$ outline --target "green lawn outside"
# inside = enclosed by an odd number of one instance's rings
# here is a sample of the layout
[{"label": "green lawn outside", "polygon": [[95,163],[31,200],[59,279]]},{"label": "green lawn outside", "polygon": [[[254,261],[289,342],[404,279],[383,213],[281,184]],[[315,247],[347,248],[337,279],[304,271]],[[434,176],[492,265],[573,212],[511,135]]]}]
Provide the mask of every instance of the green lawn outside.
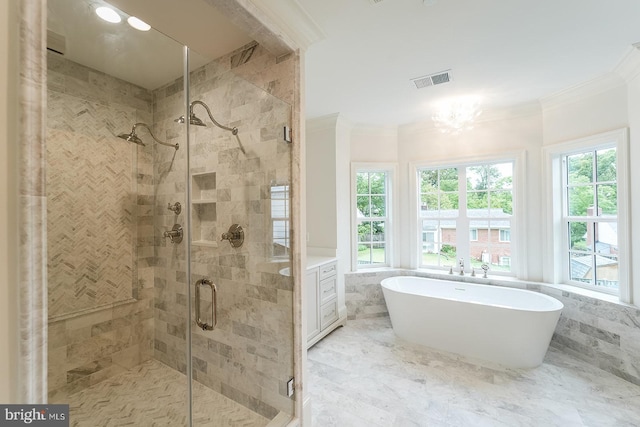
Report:
[{"label": "green lawn outside", "polygon": [[[453,266],[455,270],[458,265],[457,255],[444,256],[440,254],[430,253],[423,253],[423,265],[440,266],[448,267]],[[373,264],[385,264],[384,248],[374,248],[372,251],[372,258]],[[358,251],[358,264],[370,264],[369,249]],[[510,271],[510,267],[494,264],[490,264],[490,271],[502,271],[506,272]],[[471,267],[479,270],[483,262],[473,259],[471,261]],[[467,267],[469,265],[467,260],[465,260]]]}]

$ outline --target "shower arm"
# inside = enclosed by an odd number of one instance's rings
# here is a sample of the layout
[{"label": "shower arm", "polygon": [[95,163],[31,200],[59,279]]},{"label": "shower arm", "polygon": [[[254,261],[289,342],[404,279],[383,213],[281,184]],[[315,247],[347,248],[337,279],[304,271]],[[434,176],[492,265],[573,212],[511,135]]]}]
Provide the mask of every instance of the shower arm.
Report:
[{"label": "shower arm", "polygon": [[156,138],[151,129],[146,123],[140,122],[133,125],[132,132],[134,133],[137,126],[138,128],[138,126],[146,128],[153,139],[158,143],[162,145],[175,148],[175,150],[179,150],[179,145],[178,143],[174,144],[172,144],[161,141],[157,138]]},{"label": "shower arm", "polygon": [[208,106],[203,102],[198,100],[194,100],[190,105],[190,115],[194,114],[193,113],[193,108],[195,104],[200,105],[204,107],[211,121],[218,127],[225,130],[232,132],[233,135],[237,135],[239,130],[235,127],[232,128],[224,126],[219,123],[214,119],[210,110]]}]

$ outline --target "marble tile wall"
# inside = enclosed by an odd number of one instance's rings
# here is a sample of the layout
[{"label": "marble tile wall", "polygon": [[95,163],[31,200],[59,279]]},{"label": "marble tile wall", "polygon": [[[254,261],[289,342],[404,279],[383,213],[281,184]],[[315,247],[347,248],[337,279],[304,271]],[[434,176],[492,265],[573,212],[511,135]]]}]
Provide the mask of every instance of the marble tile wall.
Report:
[{"label": "marble tile wall", "polygon": [[[640,309],[637,307],[614,303],[578,294],[540,283],[512,282],[490,278],[489,280],[475,279],[476,281],[493,285],[517,287],[543,293],[555,297],[565,305],[551,342],[552,346],[577,358],[635,384],[640,385]],[[355,319],[384,316],[388,315],[380,283],[385,278],[400,275],[407,275],[427,277],[438,277],[432,274],[399,269],[386,269],[381,271],[349,273],[345,275],[346,301],[349,319]],[[461,278],[453,275],[452,280],[474,281],[469,277]]]},{"label": "marble tile wall", "polygon": [[404,274],[401,270],[384,270],[368,272],[349,273],[345,274],[345,302],[347,309],[347,319],[351,320],[376,317],[388,316],[388,312],[380,284],[383,279]]},{"label": "marble tile wall", "polygon": [[561,301],[564,305],[561,317],[552,340],[551,345],[582,360],[635,384],[640,386],[640,308],[613,303],[541,285],[541,292],[552,296]]},{"label": "marble tile wall", "polygon": [[[192,246],[192,283],[203,277],[213,280],[218,289],[218,325],[212,332],[193,328],[193,371],[195,380],[268,418],[272,418],[280,412],[293,413],[293,401],[286,396],[286,382],[293,374],[293,280],[277,273],[280,269],[290,265],[289,258],[275,258],[273,253],[270,186],[290,184],[291,166],[291,147],[282,139],[283,127],[291,121],[291,104],[294,94],[294,56],[276,59],[258,44],[251,44],[191,72],[191,100],[202,100],[209,106],[214,117],[222,125],[239,128],[238,138],[212,125],[204,108],[196,104],[193,112],[208,123],[208,128],[191,127],[191,173],[198,174],[197,185],[207,193],[193,198],[209,200],[192,211],[194,240],[205,241]],[[158,149],[155,156],[157,182],[155,232],[157,247],[157,264],[155,278],[155,358],[183,373],[186,369],[185,348],[188,320],[185,315],[188,295],[187,287],[185,243],[174,245],[162,238],[162,233],[176,222],[185,224],[187,209],[177,216],[166,209],[167,203],[185,202],[185,149],[175,153]],[[168,142],[186,143],[182,130],[173,120],[184,113],[182,78],[154,91],[154,130]],[[240,224],[246,233],[243,247],[235,248],[219,237],[233,224]],[[202,313],[208,320],[211,306],[202,302]],[[210,301],[210,293],[203,292],[202,301]]]},{"label": "marble tile wall", "polygon": [[20,378],[18,382],[18,401],[25,403],[42,403],[46,401],[47,343],[46,325],[47,321],[46,232],[46,189],[45,178],[46,94],[46,0],[21,0],[19,4],[20,11],[18,56],[20,73],[18,90],[19,106],[19,124],[17,145],[19,152],[19,187],[18,216],[20,236],[19,249],[19,265],[18,302],[20,347],[18,361],[18,370]]},{"label": "marble tile wall", "polygon": [[144,361],[152,356],[153,308],[153,177],[151,146],[142,147],[117,138],[117,134],[130,131],[133,124],[140,121],[150,122],[152,109],[150,91],[81,65],[49,52],[47,79],[48,98],[47,125],[47,233],[49,337],[48,342],[48,388],[51,401],[64,402],[68,394],[83,389]]}]

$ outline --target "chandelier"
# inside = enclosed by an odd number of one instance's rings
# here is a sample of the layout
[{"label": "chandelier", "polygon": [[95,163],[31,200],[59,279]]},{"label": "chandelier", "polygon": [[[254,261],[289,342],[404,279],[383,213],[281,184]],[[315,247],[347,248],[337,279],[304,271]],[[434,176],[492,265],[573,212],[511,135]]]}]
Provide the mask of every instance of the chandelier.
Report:
[{"label": "chandelier", "polygon": [[432,116],[435,125],[442,133],[458,134],[463,131],[472,129],[476,119],[482,112],[476,100],[456,100],[440,104],[437,110]]}]

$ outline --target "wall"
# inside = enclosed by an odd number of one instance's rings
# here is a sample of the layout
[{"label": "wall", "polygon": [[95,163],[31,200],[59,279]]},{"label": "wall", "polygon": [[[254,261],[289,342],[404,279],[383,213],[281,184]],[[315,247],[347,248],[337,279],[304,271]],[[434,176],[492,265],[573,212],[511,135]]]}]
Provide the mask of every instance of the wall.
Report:
[{"label": "wall", "polygon": [[116,138],[117,134],[129,131],[135,122],[151,122],[151,93],[147,90],[65,59],[59,55],[48,52],[47,153],[47,233],[49,338],[48,343],[48,381],[49,395],[52,402],[66,402],[68,394],[78,391],[134,366],[151,357],[153,324],[151,304],[152,300],[153,270],[148,258],[153,255],[151,217],[152,187],[151,145],[144,147]]},{"label": "wall", "polygon": [[[640,168],[632,166],[640,164],[640,132],[634,130],[640,129],[640,75],[636,75],[629,81],[628,88],[628,124],[631,129],[630,136],[629,164],[633,167],[630,168],[630,192],[629,196],[631,213],[630,217],[631,229],[631,242],[636,244],[635,248],[632,247],[632,257],[630,261],[630,265],[635,266],[640,266],[640,248],[637,246],[640,241],[640,226],[634,225],[632,220],[640,218]],[[636,271],[631,277],[632,285],[632,298],[639,306],[640,294],[640,272]]]},{"label": "wall", "polygon": [[[272,418],[280,411],[293,414],[293,401],[286,396],[286,383],[293,373],[293,279],[278,273],[279,269],[291,265],[288,258],[274,260],[271,238],[271,185],[291,184],[291,147],[282,138],[283,125],[290,124],[294,91],[295,55],[275,59],[263,47],[252,44],[191,72],[191,99],[203,101],[209,105],[216,120],[228,126],[237,126],[244,154],[235,136],[210,124],[205,128],[191,128],[191,173],[208,173],[198,178],[200,188],[205,188],[207,203],[194,210],[192,218],[194,239],[209,241],[192,247],[192,283],[203,277],[211,279],[218,288],[218,324],[215,330],[204,332],[194,327],[192,356],[194,379],[268,418]],[[155,228],[157,259],[155,279],[155,358],[182,372],[186,370],[185,342],[188,329],[184,315],[187,302],[185,244],[173,245],[160,236],[176,222],[185,224],[185,210],[177,217],[166,209],[167,202],[185,201],[185,149],[177,151],[158,149],[155,155],[156,182],[156,217]],[[154,91],[154,126],[160,138],[172,142],[185,140],[172,120],[183,114],[182,79]],[[235,223],[240,224],[245,230],[245,242],[241,248],[232,248],[227,241],[219,241],[219,236]],[[194,106],[195,113],[205,120],[206,113],[201,106]],[[210,306],[202,303],[202,313],[209,313]],[[203,292],[202,301],[209,301],[210,294]]]},{"label": "wall", "polygon": [[0,175],[0,230],[15,230],[5,234],[0,244],[0,402],[5,403],[17,402],[17,314],[16,310],[17,294],[17,258],[15,249],[18,245],[18,229],[15,202],[17,198],[17,107],[18,103],[16,89],[18,85],[17,55],[18,33],[17,29],[18,9],[16,0],[11,0],[0,3],[0,95]]},{"label": "wall", "polygon": [[337,249],[337,209],[336,190],[338,182],[336,164],[337,149],[336,130],[338,114],[307,121],[306,133],[306,145],[308,161],[306,169],[307,214],[308,230],[307,246],[314,248]]},{"label": "wall", "polygon": [[344,289],[344,272],[349,271],[351,262],[350,239],[350,216],[341,214],[344,210],[348,213],[351,202],[350,186],[340,184],[350,181],[350,147],[351,127],[339,114],[335,114],[308,121],[306,131],[306,145],[308,161],[305,171],[306,180],[307,206],[306,220],[309,225],[307,245],[310,255],[334,256],[338,259],[337,282],[338,308],[340,318],[346,317]]}]

